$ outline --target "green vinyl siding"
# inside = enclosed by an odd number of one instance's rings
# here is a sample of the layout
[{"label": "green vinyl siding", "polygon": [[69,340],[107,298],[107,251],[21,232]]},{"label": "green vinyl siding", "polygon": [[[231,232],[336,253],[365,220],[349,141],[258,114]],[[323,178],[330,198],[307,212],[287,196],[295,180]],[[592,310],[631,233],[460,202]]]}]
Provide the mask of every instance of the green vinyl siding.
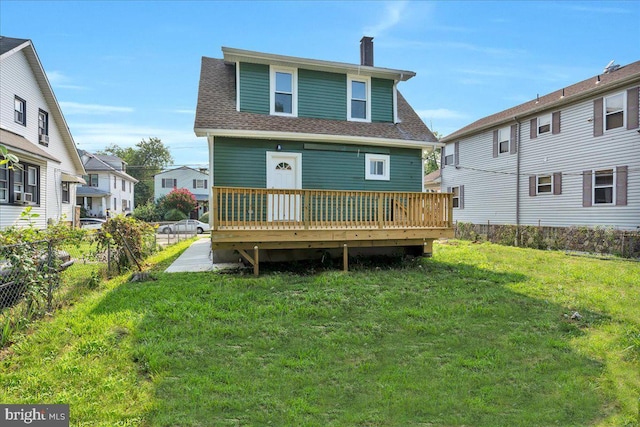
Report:
[{"label": "green vinyl siding", "polygon": [[299,117],[308,117],[325,119],[346,120],[347,109],[346,74],[341,74],[299,69],[298,72],[298,113]]},{"label": "green vinyl siding", "polygon": [[240,111],[266,114],[270,114],[270,94],[269,89],[270,83],[269,66],[261,64],[240,63],[240,83],[239,87],[240,91]]},{"label": "green vinyl siding", "polygon": [[[216,137],[214,145],[214,177],[216,186],[266,188],[266,151],[275,151],[276,145],[280,144],[285,152],[302,153],[302,189],[389,191],[409,191],[418,192],[422,191],[422,162],[420,149],[413,149],[332,144],[326,144],[336,148],[325,150],[305,150],[303,142],[243,139],[236,138]],[[365,153],[388,153],[390,157],[390,181],[365,180]],[[341,150],[348,146],[348,151]]]},{"label": "green vinyl siding", "polygon": [[372,122],[393,122],[393,86],[394,82],[391,80],[372,78],[371,81],[371,108]]}]

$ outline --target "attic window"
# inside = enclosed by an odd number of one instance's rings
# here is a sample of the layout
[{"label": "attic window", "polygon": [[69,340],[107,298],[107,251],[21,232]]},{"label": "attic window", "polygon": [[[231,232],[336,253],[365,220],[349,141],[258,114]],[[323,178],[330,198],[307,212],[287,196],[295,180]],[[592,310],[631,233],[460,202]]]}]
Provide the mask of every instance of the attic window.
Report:
[{"label": "attic window", "polygon": [[271,76],[270,80],[271,90],[271,114],[278,115],[297,116],[297,97],[296,93],[297,79],[297,74],[295,69],[271,68]]},{"label": "attic window", "polygon": [[352,77],[348,77],[347,96],[348,97],[347,112],[348,120],[353,121],[362,121],[369,122],[371,115],[371,106],[370,100],[371,96],[370,79],[362,76]]}]

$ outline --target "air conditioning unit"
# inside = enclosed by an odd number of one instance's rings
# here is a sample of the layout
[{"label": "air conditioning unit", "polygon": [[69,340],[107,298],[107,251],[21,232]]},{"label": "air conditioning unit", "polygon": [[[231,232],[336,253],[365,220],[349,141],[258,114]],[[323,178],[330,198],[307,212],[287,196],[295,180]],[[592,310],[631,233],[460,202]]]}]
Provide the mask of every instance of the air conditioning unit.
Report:
[{"label": "air conditioning unit", "polygon": [[49,136],[45,134],[39,134],[39,143],[44,145],[48,145],[49,143]]},{"label": "air conditioning unit", "polygon": [[33,194],[31,193],[24,193],[24,203],[32,203],[33,201]]},{"label": "air conditioning unit", "polygon": [[14,196],[14,201],[17,203],[21,203],[25,200],[24,199],[23,193],[15,193]]}]

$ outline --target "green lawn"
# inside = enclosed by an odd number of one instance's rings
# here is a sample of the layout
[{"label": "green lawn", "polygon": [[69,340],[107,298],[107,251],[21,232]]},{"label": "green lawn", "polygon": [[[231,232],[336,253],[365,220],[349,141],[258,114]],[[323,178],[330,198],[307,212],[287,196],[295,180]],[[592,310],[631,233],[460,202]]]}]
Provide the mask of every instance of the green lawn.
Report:
[{"label": "green lawn", "polygon": [[[223,426],[634,426],[637,422],[640,387],[640,263],[569,256],[559,253],[453,241],[436,245],[434,258],[359,269],[346,274],[333,269],[303,276],[294,272],[268,272],[260,277],[203,273],[155,274],[157,280],[131,284],[118,277],[85,296],[84,300],[38,324],[3,356],[0,365],[0,403],[70,403],[72,425]],[[160,272],[185,246],[184,242],[154,257]]]}]

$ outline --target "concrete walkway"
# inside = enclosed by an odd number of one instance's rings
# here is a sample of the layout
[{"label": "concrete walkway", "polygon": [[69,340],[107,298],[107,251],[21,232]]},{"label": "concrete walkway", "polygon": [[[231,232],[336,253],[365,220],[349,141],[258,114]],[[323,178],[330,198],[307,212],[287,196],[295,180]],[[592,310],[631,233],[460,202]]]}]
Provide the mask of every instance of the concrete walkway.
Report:
[{"label": "concrete walkway", "polygon": [[176,259],[165,271],[166,273],[187,272],[196,272],[215,271],[243,267],[238,263],[218,263],[214,264],[211,249],[211,242],[209,238],[199,238]]}]

